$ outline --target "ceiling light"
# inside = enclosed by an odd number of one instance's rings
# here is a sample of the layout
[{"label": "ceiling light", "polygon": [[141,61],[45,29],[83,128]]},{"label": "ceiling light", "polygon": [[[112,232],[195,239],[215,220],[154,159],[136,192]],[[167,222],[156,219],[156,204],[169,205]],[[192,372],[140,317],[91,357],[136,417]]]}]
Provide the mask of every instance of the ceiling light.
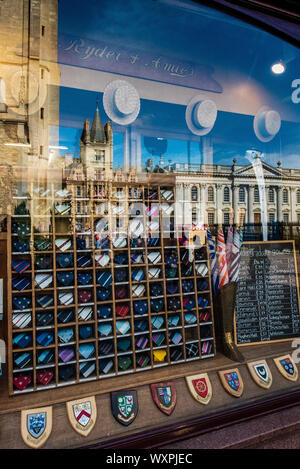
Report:
[{"label": "ceiling light", "polygon": [[281,62],[280,61],[275,63],[274,63],[271,68],[271,69],[273,73],[278,75],[284,73],[286,69],[285,65]]}]

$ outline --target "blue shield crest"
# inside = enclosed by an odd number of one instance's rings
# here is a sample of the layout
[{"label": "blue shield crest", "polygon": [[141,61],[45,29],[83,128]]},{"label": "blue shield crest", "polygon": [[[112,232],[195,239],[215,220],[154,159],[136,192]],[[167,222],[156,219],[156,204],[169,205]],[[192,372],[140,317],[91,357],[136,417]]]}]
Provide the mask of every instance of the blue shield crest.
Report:
[{"label": "blue shield crest", "polygon": [[46,425],[46,412],[41,412],[43,413],[29,414],[27,416],[27,427],[29,432],[31,436],[35,438],[39,438],[43,433],[45,431]]}]

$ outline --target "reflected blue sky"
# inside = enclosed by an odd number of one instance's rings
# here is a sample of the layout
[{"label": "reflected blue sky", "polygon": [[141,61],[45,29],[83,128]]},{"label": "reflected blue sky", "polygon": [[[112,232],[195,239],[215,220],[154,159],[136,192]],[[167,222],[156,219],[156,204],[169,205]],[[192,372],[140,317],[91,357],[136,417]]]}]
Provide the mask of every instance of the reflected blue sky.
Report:
[{"label": "reflected blue sky", "polygon": [[[166,0],[100,0],[89,0],[83,5],[81,0],[65,0],[59,3],[59,35],[74,35],[93,40],[108,40],[112,43],[124,44],[132,48],[137,47],[142,51],[178,57],[182,60],[198,62],[207,66],[217,63],[226,70],[241,72],[255,79],[282,102],[287,102],[290,98],[290,86],[300,69],[300,55],[297,49],[272,36],[238,20],[190,2],[185,2],[186,8],[182,7],[183,3]],[[267,144],[259,141],[253,131],[253,117],[229,112],[219,112],[215,126],[209,135],[213,143],[215,164],[231,164],[234,157],[238,159],[238,164],[246,164],[245,151],[253,147],[265,153],[265,161],[275,166],[279,159],[284,167],[300,168],[300,124],[283,122],[279,135]],[[195,136],[189,133],[185,120],[185,106],[142,99],[140,114],[134,125],[141,133],[145,132],[154,136],[163,135],[168,141],[167,151],[164,155],[165,165],[170,160],[174,162],[197,164],[202,163],[201,140],[195,141]],[[79,157],[79,140],[84,119],[93,119],[97,94],[91,91],[60,87],[60,144],[68,147],[75,157]],[[123,129],[113,124],[114,140],[114,167],[122,166],[123,158]],[[280,57],[285,59],[288,65],[286,74],[280,77],[273,77],[269,65]],[[143,144],[142,151],[142,159],[144,163],[151,155]],[[100,111],[103,124],[109,120],[101,105]],[[160,156],[156,155],[153,162],[158,162]],[[100,104],[103,96],[98,92]]]}]

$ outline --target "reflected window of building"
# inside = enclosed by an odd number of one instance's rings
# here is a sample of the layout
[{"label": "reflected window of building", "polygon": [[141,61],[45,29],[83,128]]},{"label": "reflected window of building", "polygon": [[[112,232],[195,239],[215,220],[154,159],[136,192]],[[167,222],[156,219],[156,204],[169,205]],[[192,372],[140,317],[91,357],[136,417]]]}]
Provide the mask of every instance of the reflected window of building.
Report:
[{"label": "reflected window of building", "polygon": [[214,202],[214,188],[211,186],[209,186],[208,189],[208,202]]},{"label": "reflected window of building", "polygon": [[240,187],[239,190],[239,202],[243,202],[241,203],[245,202],[245,191],[244,187]]},{"label": "reflected window of building", "polygon": [[297,200],[297,204],[300,204],[300,190],[297,190],[297,197],[296,195]]},{"label": "reflected window of building", "polygon": [[239,215],[239,225],[242,226],[244,225],[245,217],[246,213],[243,211],[241,211]]},{"label": "reflected window of building", "polygon": [[268,193],[269,197],[269,203],[274,203],[274,189],[272,188],[270,188]]},{"label": "reflected window of building", "polygon": [[215,217],[214,212],[208,212],[208,225],[213,225],[215,222]]},{"label": "reflected window of building", "polygon": [[255,187],[254,190],[254,201],[255,203],[259,203],[260,202],[259,191],[258,187]]},{"label": "reflected window of building", "polygon": [[229,225],[230,221],[230,214],[227,212],[225,212],[223,216],[224,225]]},{"label": "reflected window of building", "polygon": [[256,212],[255,214],[254,212],[254,223],[257,224],[261,223],[261,214]]},{"label": "reflected window of building", "polygon": [[194,208],[192,210],[192,224],[195,224],[193,225],[197,224],[197,210],[198,209]]},{"label": "reflected window of building", "polygon": [[226,202],[230,202],[230,191],[228,187],[226,187],[224,188],[223,197],[223,201]]},{"label": "reflected window of building", "polygon": [[289,214],[288,213],[284,213],[283,216],[283,222],[287,224],[288,222],[289,224]]},{"label": "reflected window of building", "polygon": [[271,212],[269,214],[269,223],[274,223],[275,221],[275,213]]},{"label": "reflected window of building", "polygon": [[191,200],[194,201],[198,201],[198,188],[196,186],[192,186],[191,191]]},{"label": "reflected window of building", "polygon": [[288,191],[287,189],[283,189],[283,203],[286,203],[287,205],[288,201]]}]

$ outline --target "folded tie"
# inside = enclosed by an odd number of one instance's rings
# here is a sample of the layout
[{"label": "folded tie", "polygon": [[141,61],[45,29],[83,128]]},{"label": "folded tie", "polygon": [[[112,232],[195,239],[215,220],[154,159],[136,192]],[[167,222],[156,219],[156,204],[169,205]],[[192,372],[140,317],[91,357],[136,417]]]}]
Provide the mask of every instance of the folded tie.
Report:
[{"label": "folded tie", "polygon": [[171,351],[170,358],[171,362],[177,361],[181,359],[183,359],[183,353],[181,349],[175,348]]},{"label": "folded tie", "polygon": [[157,217],[159,214],[159,209],[158,205],[151,205],[145,209],[145,213],[147,217],[148,216],[152,218]]},{"label": "folded tie", "polygon": [[98,306],[97,309],[97,314],[100,319],[104,318],[104,319],[112,316],[112,314],[113,310],[111,306],[107,306],[103,305],[104,306]]},{"label": "folded tie", "polygon": [[151,317],[151,324],[153,329],[160,329],[164,324],[164,318],[161,316]]},{"label": "folded tie", "polygon": [[42,346],[46,347],[52,343],[53,343],[54,337],[54,336],[52,332],[41,332],[37,334],[36,338],[36,342],[41,346]]},{"label": "folded tie", "polygon": [[31,322],[31,313],[16,313],[12,315],[12,321],[14,326],[20,328],[26,328]]},{"label": "folded tie", "polygon": [[163,295],[163,287],[160,283],[156,282],[151,284],[150,285],[150,296],[152,296],[154,297]]},{"label": "folded tie", "polygon": [[78,315],[80,319],[85,321],[90,319],[92,315],[93,309],[92,311],[92,307],[81,307],[83,308],[78,308]]},{"label": "folded tie", "polygon": [[186,347],[186,354],[188,358],[191,358],[199,355],[199,349],[197,344],[187,344]]},{"label": "folded tie", "polygon": [[182,283],[182,291],[186,293],[195,291],[194,290],[194,281],[192,280],[183,280]]},{"label": "folded tie", "polygon": [[39,239],[35,239],[34,242],[34,246],[36,251],[44,251],[48,250],[51,246],[51,243],[49,239],[45,238],[41,238]]},{"label": "folded tie", "polygon": [[161,197],[166,200],[172,200],[174,198],[173,191],[169,190],[161,190]]},{"label": "folded tie", "polygon": [[155,264],[159,263],[161,260],[161,253],[159,252],[152,252],[148,254],[148,258],[150,263]]},{"label": "folded tie", "polygon": [[44,385],[44,386],[48,385],[51,381],[54,375],[54,373],[50,370],[44,370],[37,373],[37,379],[38,383]]},{"label": "folded tie", "polygon": [[95,346],[92,344],[80,344],[79,347],[79,355],[85,359],[87,359],[91,357],[95,352]]},{"label": "folded tie", "polygon": [[98,331],[100,334],[101,335],[106,337],[111,335],[112,333],[112,324],[108,323],[104,324],[102,324],[98,326]]},{"label": "folded tie", "polygon": [[205,277],[208,273],[208,269],[205,263],[199,263],[195,265],[195,268],[197,275],[202,275],[200,276]]},{"label": "folded tie", "polygon": [[128,258],[126,254],[116,254],[114,258],[114,263],[119,265],[123,265],[128,263]]},{"label": "folded tie", "polygon": [[174,294],[178,292],[178,282],[167,282],[166,285],[166,289],[169,294]]},{"label": "folded tie", "polygon": [[58,264],[61,268],[66,268],[73,267],[73,254],[67,253],[69,254],[57,254],[56,256],[56,260]]},{"label": "folded tie", "polygon": [[54,354],[53,350],[45,350],[41,352],[38,352],[37,355],[37,360],[39,364],[46,364],[51,363],[54,359]]},{"label": "folded tie", "polygon": [[135,264],[142,263],[143,259],[143,255],[142,254],[134,253],[132,254],[131,255],[131,262]]},{"label": "folded tie", "polygon": [[28,297],[17,296],[13,296],[12,300],[13,304],[17,310],[23,310],[28,309],[31,305],[31,299]]},{"label": "folded tie", "polygon": [[183,265],[188,265],[189,263],[190,254],[188,250],[184,250],[181,254],[181,261]]},{"label": "folded tie", "polygon": [[131,344],[131,340],[127,338],[123,339],[119,339],[117,343],[117,347],[118,351],[125,352],[130,348]]},{"label": "folded tie", "polygon": [[19,374],[14,376],[13,381],[14,386],[21,391],[22,391],[27,388],[27,387],[31,382],[31,377],[32,376],[28,375]]},{"label": "folded tie", "polygon": [[197,320],[197,319],[196,315],[192,314],[189,314],[185,313],[184,315],[185,323],[188,324],[194,324]]},{"label": "folded tie", "polygon": [[59,284],[63,286],[69,286],[74,284],[74,273],[71,271],[68,271],[64,272],[58,272],[57,275],[57,279]]},{"label": "folded tie", "polygon": [[68,238],[59,238],[61,239],[56,239],[55,242],[56,247],[62,251],[63,252],[67,250],[70,250],[72,246],[72,243],[70,239]]},{"label": "folded tie", "polygon": [[211,353],[212,353],[212,342],[210,341],[206,341],[202,343],[201,351],[203,355],[207,355]]},{"label": "folded tie", "polygon": [[78,292],[78,303],[87,303],[91,301],[92,297],[92,291],[90,290],[86,290],[80,289]]},{"label": "folded tie", "polygon": [[163,333],[155,333],[153,334],[152,335],[152,339],[153,343],[157,346],[160,346],[165,340],[165,334]]},{"label": "folded tie", "polygon": [[182,276],[188,277],[193,275],[193,264],[191,263],[187,264],[189,265],[183,266],[182,264]]},{"label": "folded tie", "polygon": [[165,359],[167,354],[166,350],[154,350],[153,353],[153,357],[155,362],[164,362]]},{"label": "folded tie", "polygon": [[67,381],[73,379],[75,375],[75,370],[74,365],[67,365],[59,367],[59,379],[63,381]]},{"label": "folded tie", "polygon": [[84,363],[81,363],[79,367],[80,371],[80,374],[85,378],[86,378],[92,374],[93,373],[94,373],[96,367],[94,362],[88,362]]},{"label": "folded tie", "polygon": [[85,238],[81,238],[77,237],[76,240],[76,246],[78,250],[85,250],[87,246],[86,245],[86,240]]},{"label": "folded tie", "polygon": [[111,288],[106,288],[108,289],[101,287],[97,288],[97,297],[98,301],[104,301],[109,298],[110,298],[112,293]]},{"label": "folded tie", "polygon": [[30,284],[30,280],[28,278],[24,277],[23,278],[17,277],[13,277],[12,280],[12,286],[14,290],[22,291],[26,289]]},{"label": "folded tie", "polygon": [[129,321],[117,321],[116,323],[116,327],[117,331],[123,335],[127,333],[130,329],[130,325]]},{"label": "folded tie", "polygon": [[210,313],[208,312],[203,312],[199,313],[199,316],[200,322],[208,322],[210,319]]},{"label": "folded tie", "polygon": [[72,309],[68,310],[62,310],[58,311],[57,316],[58,320],[60,323],[64,323],[73,322],[74,320],[74,313]]},{"label": "folded tie", "polygon": [[42,289],[47,288],[51,285],[53,280],[53,276],[50,274],[36,274],[35,277],[35,285],[40,288]]},{"label": "folded tie", "polygon": [[84,285],[90,284],[92,281],[92,275],[89,273],[78,273],[77,276],[77,280],[79,284]]},{"label": "folded tie", "polygon": [[198,299],[198,303],[199,307],[204,308],[206,308],[208,306],[209,302],[209,300],[207,298],[203,297],[199,297]]},{"label": "folded tie", "polygon": [[19,273],[22,273],[26,271],[30,266],[30,262],[25,260],[23,261],[12,261],[12,269]]},{"label": "folded tie", "polygon": [[136,248],[143,247],[144,245],[144,239],[142,238],[131,238],[130,241],[130,245],[133,249],[134,247]]},{"label": "folded tie", "polygon": [[172,342],[176,345],[178,345],[181,341],[182,343],[182,334],[180,332],[176,332],[173,334],[171,334],[171,338],[170,336]]},{"label": "folded tie", "polygon": [[27,235],[30,234],[30,224],[25,222],[17,222],[19,223],[14,222],[12,225],[12,232],[18,235],[20,237],[18,238],[23,238]]},{"label": "folded tie", "polygon": [[134,285],[132,288],[132,293],[133,297],[140,297],[144,296],[145,290],[145,286],[143,285]]},{"label": "folded tie", "polygon": [[147,246],[150,247],[154,247],[158,246],[160,242],[160,238],[156,237],[152,237],[148,238],[147,242]]},{"label": "folded tie", "polygon": [[74,302],[74,298],[73,293],[67,292],[63,293],[61,293],[58,295],[58,299],[61,304],[66,305],[73,304]]},{"label": "folded tie", "polygon": [[96,278],[97,284],[98,284],[105,288],[109,287],[112,283],[112,274],[109,272],[101,272],[97,274]]},{"label": "folded tie", "polygon": [[107,374],[113,367],[114,362],[110,359],[106,359],[108,360],[101,360],[100,363],[99,368],[100,366],[100,371],[105,374]]},{"label": "folded tie", "polygon": [[114,274],[115,282],[122,282],[127,280],[128,278],[127,270],[125,269],[119,269],[119,268],[114,270]]},{"label": "folded tie", "polygon": [[90,256],[81,256],[77,257],[77,266],[83,268],[88,267],[92,265],[92,260]]},{"label": "folded tie", "polygon": [[23,352],[25,353],[15,354],[14,362],[16,366],[20,369],[24,368],[27,365],[31,362],[31,354],[27,352]]},{"label": "folded tie", "polygon": [[67,363],[73,359],[75,355],[73,348],[60,348],[59,352],[58,354],[60,359],[65,363]]},{"label": "folded tie", "polygon": [[186,297],[184,298],[183,299],[183,308],[188,309],[186,310],[191,311],[194,307],[195,309],[195,302],[194,298],[190,297]]},{"label": "folded tie", "polygon": [[135,314],[143,315],[147,313],[148,311],[148,302],[146,301],[134,301],[133,303],[133,307]]},{"label": "folded tie", "polygon": [[134,219],[129,221],[129,234],[137,238],[141,236],[143,233],[144,228],[142,223],[138,219]]},{"label": "folded tie", "polygon": [[50,256],[37,256],[35,259],[35,265],[37,269],[47,269],[52,266],[52,261]]},{"label": "folded tie", "polygon": [[118,234],[113,240],[113,244],[114,248],[118,249],[125,248],[127,245],[127,236],[124,234]]},{"label": "folded tie", "polygon": [[95,255],[95,259],[98,264],[103,267],[107,265],[110,261],[110,257],[109,255],[104,253],[105,254],[99,254]]},{"label": "folded tie", "polygon": [[145,275],[144,270],[142,269],[132,269],[132,274],[131,272],[132,278],[132,280],[135,281],[139,282],[143,280]]},{"label": "folded tie", "polygon": [[13,250],[14,252],[18,252],[22,253],[27,252],[30,250],[30,245],[27,241],[23,241],[19,240],[13,242]]},{"label": "folded tie", "polygon": [[164,303],[163,299],[151,299],[150,303],[151,309],[151,311],[156,312],[162,312],[164,309]]},{"label": "folded tie", "polygon": [[116,315],[120,316],[121,317],[125,317],[129,312],[129,306],[125,305],[117,305],[116,308]]},{"label": "folded tie", "polygon": [[172,326],[175,327],[178,325],[180,318],[178,315],[171,315],[173,316],[168,316],[168,325],[172,327]]},{"label": "folded tie", "polygon": [[158,232],[160,226],[158,221],[149,221],[151,222],[147,222],[147,224],[148,228],[151,233],[156,232]]},{"label": "folded tie", "polygon": [[[107,355],[111,353],[113,349],[113,345],[112,341],[101,341],[99,347],[99,353],[102,355]],[[101,366],[101,361],[100,363],[100,368]]]},{"label": "folded tie", "polygon": [[138,336],[140,337],[136,337],[135,342],[135,344],[138,349],[142,349],[146,348],[147,345],[149,340],[147,339],[149,338],[142,336]]},{"label": "folded tie", "polygon": [[90,338],[94,336],[94,330],[92,325],[83,325],[79,327],[79,335],[80,339],[85,340]]},{"label": "folded tie", "polygon": [[164,203],[161,206],[161,208],[164,214],[169,215],[171,215],[174,210],[174,208],[172,204]]},{"label": "folded tie", "polygon": [[129,357],[120,357],[118,361],[119,370],[120,369],[124,371],[128,369],[131,366],[132,362],[131,358]]},{"label": "folded tie", "polygon": [[41,296],[36,298],[37,303],[43,308],[45,309],[46,308],[52,306],[54,302],[54,298],[51,296],[49,296],[45,295],[47,296]]},{"label": "folded tie", "polygon": [[178,276],[178,274],[177,267],[172,267],[166,266],[165,270],[166,274],[166,278],[174,278]]},{"label": "folded tie", "polygon": [[150,357],[148,355],[144,354],[139,354],[137,359],[136,362],[138,365],[139,366],[142,368],[146,367],[150,361]]},{"label": "folded tie", "polygon": [[172,311],[176,311],[181,309],[181,302],[179,297],[175,297],[171,298],[168,298],[167,300],[167,304],[168,310]]},{"label": "folded tie", "polygon": [[27,333],[22,333],[20,334],[14,335],[13,340],[14,347],[15,346],[19,348],[26,348],[32,344],[32,335]]},{"label": "folded tie", "polygon": [[172,268],[176,268],[178,263],[178,258],[177,251],[173,250],[169,250],[171,251],[165,252],[165,259],[166,265],[172,267]]},{"label": "folded tie", "polygon": [[149,268],[148,271],[149,279],[156,278],[158,278],[160,274],[161,270],[160,268]]},{"label": "folded tie", "polygon": [[135,331],[141,331],[139,332],[145,331],[148,327],[148,321],[140,320],[141,321],[136,321],[135,324]]},{"label": "folded tie", "polygon": [[71,210],[71,209],[70,205],[66,204],[60,204],[55,206],[55,210],[56,214],[61,215],[68,215]]},{"label": "folded tie", "polygon": [[115,295],[117,299],[123,299],[128,297],[128,292],[126,287],[121,286],[117,286],[115,290]]},{"label": "folded tie", "polygon": [[198,278],[197,281],[197,287],[199,291],[202,291],[209,290],[209,284],[208,280]]},{"label": "folded tie", "polygon": [[74,332],[73,328],[67,328],[63,329],[59,329],[57,334],[58,336],[59,341],[63,343],[67,343],[71,341],[71,340],[74,336]]}]

